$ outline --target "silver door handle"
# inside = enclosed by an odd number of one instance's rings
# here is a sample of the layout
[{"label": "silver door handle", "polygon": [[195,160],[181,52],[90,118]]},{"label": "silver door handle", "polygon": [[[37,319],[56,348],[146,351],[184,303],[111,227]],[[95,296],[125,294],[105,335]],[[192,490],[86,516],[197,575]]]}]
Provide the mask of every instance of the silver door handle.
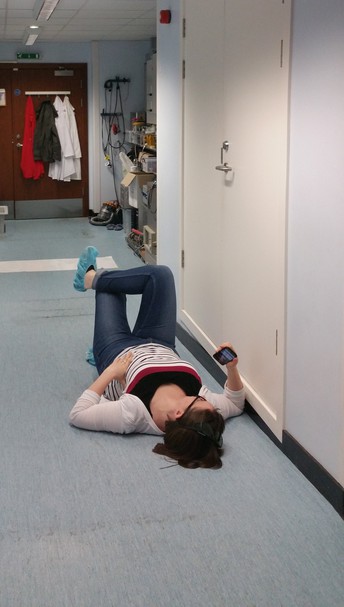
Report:
[{"label": "silver door handle", "polygon": [[222,144],[221,149],[221,161],[220,159],[221,164],[216,166],[215,169],[226,173],[233,170],[232,167],[228,166],[228,162],[223,162],[223,152],[225,151],[227,152],[229,148],[229,143],[226,139]]},{"label": "silver door handle", "polygon": [[231,167],[227,165],[229,164],[225,163],[221,165],[218,165],[214,168],[217,170],[222,171],[226,173],[233,170],[232,167]]},{"label": "silver door handle", "polygon": [[18,142],[16,145],[17,148],[23,147],[23,144],[22,144]]}]

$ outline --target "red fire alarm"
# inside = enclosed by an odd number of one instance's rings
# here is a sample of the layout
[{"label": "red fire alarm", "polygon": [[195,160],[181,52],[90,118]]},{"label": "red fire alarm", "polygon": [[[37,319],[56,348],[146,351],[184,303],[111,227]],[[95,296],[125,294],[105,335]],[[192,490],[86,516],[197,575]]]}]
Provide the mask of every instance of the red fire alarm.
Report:
[{"label": "red fire alarm", "polygon": [[163,24],[169,24],[171,21],[171,11],[169,10],[161,10],[160,13],[160,23]]}]

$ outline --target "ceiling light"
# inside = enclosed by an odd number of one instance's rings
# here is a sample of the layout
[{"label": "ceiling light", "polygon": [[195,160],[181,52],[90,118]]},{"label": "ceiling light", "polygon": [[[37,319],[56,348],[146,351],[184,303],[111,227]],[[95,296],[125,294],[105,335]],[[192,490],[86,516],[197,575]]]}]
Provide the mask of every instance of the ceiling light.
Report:
[{"label": "ceiling light", "polygon": [[33,45],[39,34],[40,29],[39,27],[34,25],[27,28],[26,28],[23,39],[23,43],[28,46]]},{"label": "ceiling light", "polygon": [[60,0],[36,0],[35,4],[33,8],[33,13],[36,20],[48,20],[58,4]]}]

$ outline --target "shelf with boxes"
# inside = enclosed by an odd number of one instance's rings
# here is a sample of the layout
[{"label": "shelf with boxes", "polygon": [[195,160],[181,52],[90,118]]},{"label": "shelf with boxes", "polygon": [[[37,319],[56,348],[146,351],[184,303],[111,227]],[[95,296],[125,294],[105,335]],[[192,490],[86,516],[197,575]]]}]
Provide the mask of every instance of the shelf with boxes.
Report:
[{"label": "shelf with boxes", "polygon": [[147,123],[146,118],[146,112],[136,112],[131,114],[131,122],[132,130],[129,130],[126,135],[126,142],[134,146],[134,154],[140,163],[140,156],[144,160],[142,168],[147,172],[156,172],[156,161],[151,160],[146,162],[146,159],[156,158],[156,124]]},{"label": "shelf with boxes", "polygon": [[150,125],[144,125],[141,127],[137,127],[132,130],[128,131],[127,130],[126,139],[127,142],[142,148],[148,149],[152,151],[156,151],[156,128],[154,124],[152,127],[153,130],[151,132],[147,130]]},{"label": "shelf with boxes", "polygon": [[157,163],[155,141],[156,143],[156,133],[147,135],[144,131],[130,131],[127,135],[127,141],[135,147],[134,152],[139,164],[141,164],[143,172],[157,172]]},{"label": "shelf with boxes", "polygon": [[128,172],[121,181],[121,206],[123,211],[125,232],[128,245],[147,263],[156,263],[157,231],[156,174],[144,172]]},{"label": "shelf with boxes", "polygon": [[156,174],[157,172],[157,159],[156,155],[148,151],[142,150],[138,155],[138,164],[142,167],[142,171],[146,173],[152,173]]},{"label": "shelf with boxes", "polygon": [[124,225],[127,243],[146,263],[156,263],[157,235],[157,213],[156,194],[157,172],[156,137],[156,124],[146,124],[146,112],[137,112],[132,114],[131,119],[132,130],[127,132],[126,141],[134,147],[133,152],[134,160],[129,172],[125,174],[121,182],[121,204],[125,218]]}]

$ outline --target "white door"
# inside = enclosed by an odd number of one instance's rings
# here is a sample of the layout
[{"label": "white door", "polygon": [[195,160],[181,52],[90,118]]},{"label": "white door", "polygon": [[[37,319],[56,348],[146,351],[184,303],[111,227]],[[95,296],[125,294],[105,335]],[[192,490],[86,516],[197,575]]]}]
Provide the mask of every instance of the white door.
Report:
[{"label": "white door", "polygon": [[[290,21],[290,0],[240,0],[216,0],[210,8],[206,0],[186,0],[186,16],[185,59],[186,64],[185,91],[184,286],[182,319],[210,353],[220,341],[229,339],[238,350],[248,400],[276,435],[281,438],[283,423],[283,411],[285,240],[286,183],[287,165],[288,57]],[[198,23],[194,16],[199,13],[203,15],[204,31],[197,31]],[[227,163],[233,170],[226,172],[215,169],[221,162],[222,152],[222,164]],[[197,115],[191,118],[193,109]]]},{"label": "white door", "polygon": [[185,47],[185,80],[184,111],[185,136],[184,141],[184,219],[183,223],[184,265],[183,314],[187,324],[197,331],[198,337],[208,345],[218,330],[221,316],[221,274],[215,271],[222,258],[222,231],[223,185],[213,169],[219,153],[219,142],[223,136],[223,113],[224,103],[223,88],[224,0],[216,0],[209,11],[209,1],[201,0],[201,8],[199,0],[186,0],[185,5],[186,28]]}]

